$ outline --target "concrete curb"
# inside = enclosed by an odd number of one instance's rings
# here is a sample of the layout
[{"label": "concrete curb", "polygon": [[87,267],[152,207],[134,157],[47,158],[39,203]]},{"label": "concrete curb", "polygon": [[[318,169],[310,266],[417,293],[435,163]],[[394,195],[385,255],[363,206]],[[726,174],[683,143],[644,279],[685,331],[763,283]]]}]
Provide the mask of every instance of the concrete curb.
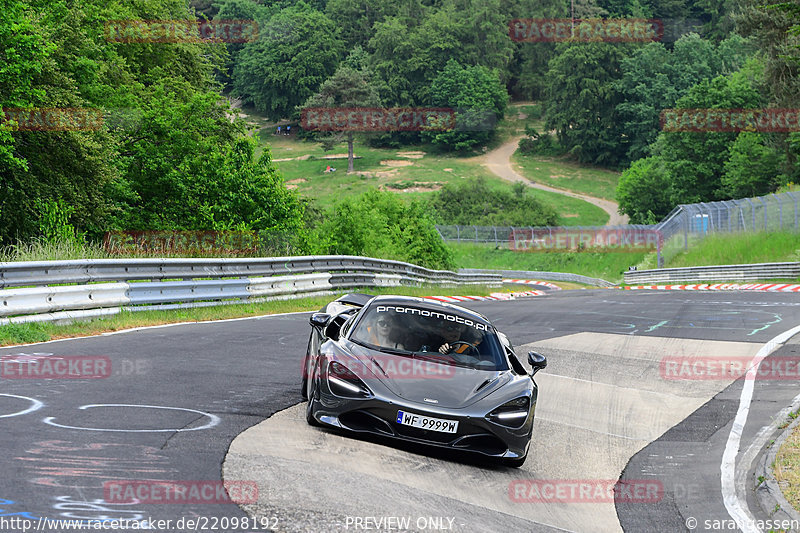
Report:
[{"label": "concrete curb", "polygon": [[764,481],[755,488],[756,499],[763,510],[771,519],[783,521],[790,520],[800,525],[800,513],[792,507],[785,498],[775,477],[772,466],[783,443],[791,434],[793,429],[800,425],[800,417],[798,417],[775,439],[774,443],[764,450],[757,462],[754,474],[754,482],[757,482],[759,476],[764,476]]}]

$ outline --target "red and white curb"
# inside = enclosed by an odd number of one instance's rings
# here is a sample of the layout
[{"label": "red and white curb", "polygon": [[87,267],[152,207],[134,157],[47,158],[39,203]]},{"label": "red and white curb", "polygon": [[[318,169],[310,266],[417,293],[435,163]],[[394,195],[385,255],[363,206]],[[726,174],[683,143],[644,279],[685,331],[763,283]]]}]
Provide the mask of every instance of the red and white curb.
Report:
[{"label": "red and white curb", "polygon": [[[441,302],[454,303],[469,301],[483,301],[488,300],[499,301],[512,300],[518,298],[546,295],[546,291],[540,290],[529,290],[527,291],[504,293],[491,293],[487,296],[436,296],[424,297],[422,298]],[[507,279],[503,279],[502,282],[512,284],[521,284],[545,286],[553,290],[561,290],[561,287],[552,283],[536,280]]]},{"label": "red and white curb", "polygon": [[471,301],[484,301],[488,300],[497,301],[512,300],[518,298],[544,295],[545,291],[534,290],[530,291],[509,293],[492,293],[487,296],[435,296],[423,297],[423,299],[433,300],[441,302],[451,303],[455,303]]},{"label": "red and white curb", "polygon": [[643,289],[658,290],[680,290],[723,291],[745,290],[754,291],[785,292],[800,292],[800,284],[695,284],[691,285],[646,285],[618,287],[627,290],[639,290]]},{"label": "red and white curb", "polygon": [[503,279],[502,282],[510,284],[524,284],[544,286],[553,290],[561,290],[561,287],[555,284],[549,282],[537,280],[513,279]]}]

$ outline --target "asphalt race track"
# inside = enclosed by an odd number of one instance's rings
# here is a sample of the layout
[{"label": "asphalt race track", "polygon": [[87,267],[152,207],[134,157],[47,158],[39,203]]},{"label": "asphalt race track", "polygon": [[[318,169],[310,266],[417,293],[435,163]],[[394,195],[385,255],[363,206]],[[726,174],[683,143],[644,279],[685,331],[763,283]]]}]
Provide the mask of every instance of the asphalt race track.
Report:
[{"label": "asphalt race track", "polygon": [[[308,339],[307,313],[143,329],[102,336],[2,349],[0,354],[24,361],[95,355],[110,363],[109,377],[82,380],[0,377],[0,462],[0,531],[22,531],[20,521],[68,520],[172,520],[170,528],[152,526],[152,531],[403,531],[686,531],[688,518],[696,519],[702,532],[706,520],[732,521],[731,514],[759,519],[768,516],[752,498],[751,464],[776,429],[776,415],[797,400],[797,377],[786,374],[749,383],[729,376],[673,375],[664,362],[698,357],[716,361],[747,361],[766,354],[765,343],[800,324],[800,302],[790,293],[617,291],[607,290],[559,291],[526,300],[469,303],[469,307],[487,315],[512,341],[521,355],[533,348],[548,356],[549,367],[535,377],[540,389],[533,444],[527,461],[521,469],[504,468],[489,461],[372,440],[358,439],[306,425],[299,391],[300,361]],[[241,506],[211,498],[167,503],[156,498],[121,503],[107,499],[109,482],[171,480],[189,485],[218,482],[224,480],[257,487],[257,495]],[[536,499],[531,488],[608,487],[621,477],[644,493],[619,494],[616,502],[594,491]],[[792,338],[764,361],[798,353]],[[49,523],[41,531],[75,531]],[[741,431],[731,432],[737,415]]]}]

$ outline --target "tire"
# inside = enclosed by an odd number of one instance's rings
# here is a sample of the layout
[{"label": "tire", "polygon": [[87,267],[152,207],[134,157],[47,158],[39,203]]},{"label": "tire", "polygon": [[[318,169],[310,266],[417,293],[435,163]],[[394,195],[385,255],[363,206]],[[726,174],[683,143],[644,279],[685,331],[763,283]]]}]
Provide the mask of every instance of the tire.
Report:
[{"label": "tire", "polygon": [[308,353],[303,361],[302,368],[301,388],[300,392],[303,399],[308,400],[308,393],[307,389],[308,387]]},{"label": "tire", "polygon": [[310,392],[306,407],[306,419],[307,423],[311,426],[317,427],[321,427],[321,424],[314,418],[313,413],[313,407],[315,392],[316,392],[313,388],[311,392]]},{"label": "tire", "polygon": [[314,336],[313,330],[310,336],[307,348],[307,353],[305,357],[301,366],[302,373],[301,380],[301,398],[308,400],[308,380],[310,357],[312,352]]}]

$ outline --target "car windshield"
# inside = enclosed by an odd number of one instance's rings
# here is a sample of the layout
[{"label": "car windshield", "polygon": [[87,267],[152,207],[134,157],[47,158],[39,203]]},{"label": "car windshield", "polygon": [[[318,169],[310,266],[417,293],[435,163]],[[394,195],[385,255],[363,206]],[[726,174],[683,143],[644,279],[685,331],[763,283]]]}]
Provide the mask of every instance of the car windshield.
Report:
[{"label": "car windshield", "polygon": [[446,364],[490,371],[509,369],[493,326],[482,321],[445,309],[440,310],[406,305],[375,304],[365,311],[350,336],[350,340],[367,347],[410,357],[432,360]]}]

